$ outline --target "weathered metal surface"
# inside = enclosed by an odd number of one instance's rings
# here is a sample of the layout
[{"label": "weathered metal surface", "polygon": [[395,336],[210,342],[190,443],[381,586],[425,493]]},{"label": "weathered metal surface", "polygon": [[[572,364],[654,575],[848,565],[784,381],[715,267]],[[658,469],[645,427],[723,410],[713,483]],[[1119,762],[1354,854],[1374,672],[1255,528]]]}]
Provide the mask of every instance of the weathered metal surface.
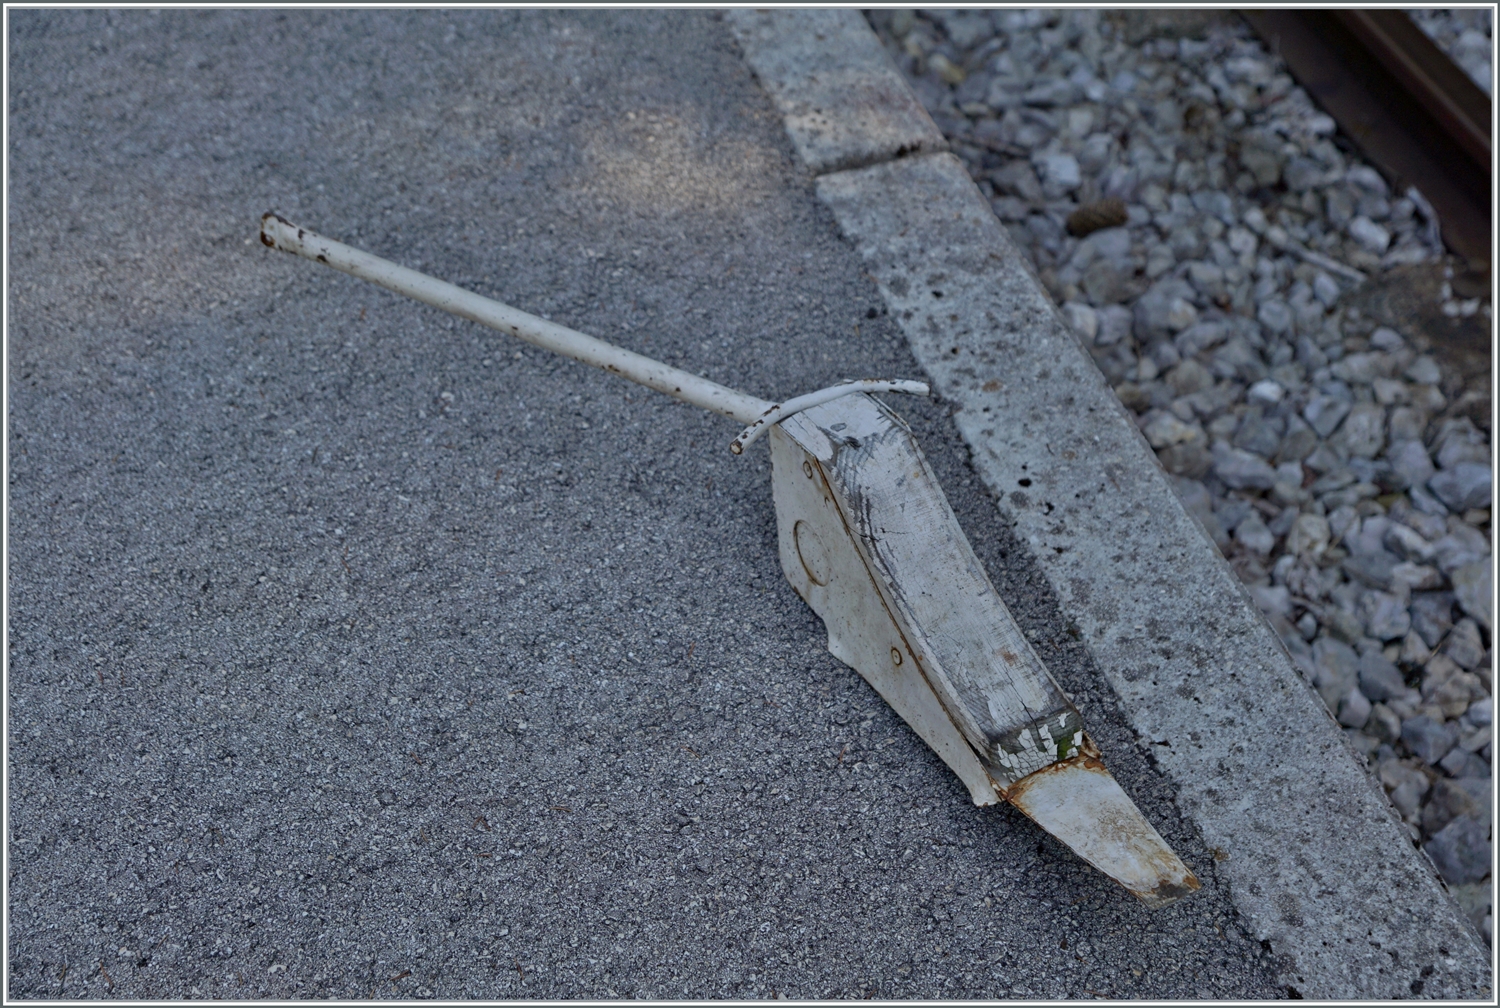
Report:
[{"label": "weathered metal surface", "polygon": [[1492,162],[1491,101],[1475,82],[1424,33],[1404,11],[1386,10],[1339,10],[1334,15],[1401,84],[1405,92],[1420,105],[1465,152],[1473,162],[1488,173]]},{"label": "weathered metal surface", "polygon": [[994,804],[1000,800],[991,777],[932,689],[866,563],[856,547],[820,465],[780,425],[769,432],[773,496],[778,518],[778,546],[783,569],[791,586],[823,620],[828,634],[828,651],[855,669],[963,781],[976,805]]},{"label": "weathered metal surface", "polygon": [[1010,802],[1094,867],[1112,877],[1153,909],[1165,906],[1200,888],[1201,884],[1133,804],[1087,742],[1082,753],[1039,770],[1016,784],[1006,796]]},{"label": "weathered metal surface", "polygon": [[777,508],[781,559],[788,581],[826,623],[830,652],[859,671],[965,783],[977,805],[1006,798],[1054,836],[1153,908],[1166,905],[1200,887],[1197,880],[1154,830],[1108,772],[1083,730],[1082,719],[1038,658],[990,583],[909,430],[894,413],[865,394],[806,410],[772,431],[773,494]]},{"label": "weathered metal surface", "polygon": [[1040,661],[990,584],[909,430],[893,413],[866,395],[805,411],[781,425],[821,470],[851,534],[906,632],[926,678],[992,777],[1006,787],[1076,746],[1082,720]]}]

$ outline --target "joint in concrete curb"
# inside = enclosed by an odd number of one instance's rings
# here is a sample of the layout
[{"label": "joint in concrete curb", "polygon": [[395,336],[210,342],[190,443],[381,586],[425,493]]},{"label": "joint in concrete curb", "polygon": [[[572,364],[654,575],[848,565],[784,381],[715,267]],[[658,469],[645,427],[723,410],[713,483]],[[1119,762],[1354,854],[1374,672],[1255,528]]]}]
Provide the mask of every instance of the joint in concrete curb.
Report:
[{"label": "joint in concrete curb", "polygon": [[947,151],[947,141],[899,75],[858,10],[767,10],[735,9],[726,14],[726,21],[756,74],[783,116],[786,129],[804,164],[816,175],[864,167],[915,154]]}]

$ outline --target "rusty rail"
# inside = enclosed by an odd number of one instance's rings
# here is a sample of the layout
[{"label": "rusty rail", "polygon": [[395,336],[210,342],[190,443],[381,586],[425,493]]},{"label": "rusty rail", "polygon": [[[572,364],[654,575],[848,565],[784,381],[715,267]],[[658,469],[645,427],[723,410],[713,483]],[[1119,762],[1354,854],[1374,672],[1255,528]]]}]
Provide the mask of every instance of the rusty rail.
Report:
[{"label": "rusty rail", "polygon": [[1253,9],[1240,12],[1265,42],[1284,59],[1296,79],[1399,191],[1414,185],[1437,211],[1445,244],[1477,269],[1488,271],[1491,253],[1491,100],[1401,10],[1285,10]]}]

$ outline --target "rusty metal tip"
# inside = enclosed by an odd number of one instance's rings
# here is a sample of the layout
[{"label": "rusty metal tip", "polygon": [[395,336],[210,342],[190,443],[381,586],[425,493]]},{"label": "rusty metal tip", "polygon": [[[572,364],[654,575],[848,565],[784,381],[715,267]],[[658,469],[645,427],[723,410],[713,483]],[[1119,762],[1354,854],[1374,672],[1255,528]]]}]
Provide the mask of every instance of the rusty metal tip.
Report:
[{"label": "rusty metal tip", "polygon": [[1085,752],[1042,768],[1017,782],[1004,795],[1010,802],[1089,863],[1118,882],[1152,908],[1163,907],[1202,887],[1199,881],[1148,822],[1101,762]]},{"label": "rusty metal tip", "polygon": [[267,212],[262,215],[261,220],[260,241],[266,246],[274,249],[279,247],[273,237],[266,230],[268,222],[273,219],[289,227],[293,226],[284,218],[274,212]]},{"label": "rusty metal tip", "polygon": [[739,440],[735,440],[730,446],[731,453],[738,455],[743,453],[743,446]]}]

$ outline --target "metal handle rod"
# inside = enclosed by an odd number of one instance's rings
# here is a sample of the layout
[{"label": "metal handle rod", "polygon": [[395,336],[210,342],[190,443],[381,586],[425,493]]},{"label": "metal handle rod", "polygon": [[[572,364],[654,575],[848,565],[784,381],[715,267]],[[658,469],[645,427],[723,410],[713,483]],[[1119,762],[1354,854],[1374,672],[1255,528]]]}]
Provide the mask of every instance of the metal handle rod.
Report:
[{"label": "metal handle rod", "polygon": [[551,351],[613,373],[687,403],[730,418],[742,424],[751,424],[777,405],[530,314],[354,248],[291,223],[272,212],[261,220],[261,242],[267,246],[308,258]]},{"label": "metal handle rod", "polygon": [[730,446],[731,452],[738,455],[763,435],[770,427],[799,412],[856,392],[899,392],[926,396],[930,394],[930,388],[926,383],[909,380],[848,379],[841,383],[773,405],[753,423],[746,427]]}]

